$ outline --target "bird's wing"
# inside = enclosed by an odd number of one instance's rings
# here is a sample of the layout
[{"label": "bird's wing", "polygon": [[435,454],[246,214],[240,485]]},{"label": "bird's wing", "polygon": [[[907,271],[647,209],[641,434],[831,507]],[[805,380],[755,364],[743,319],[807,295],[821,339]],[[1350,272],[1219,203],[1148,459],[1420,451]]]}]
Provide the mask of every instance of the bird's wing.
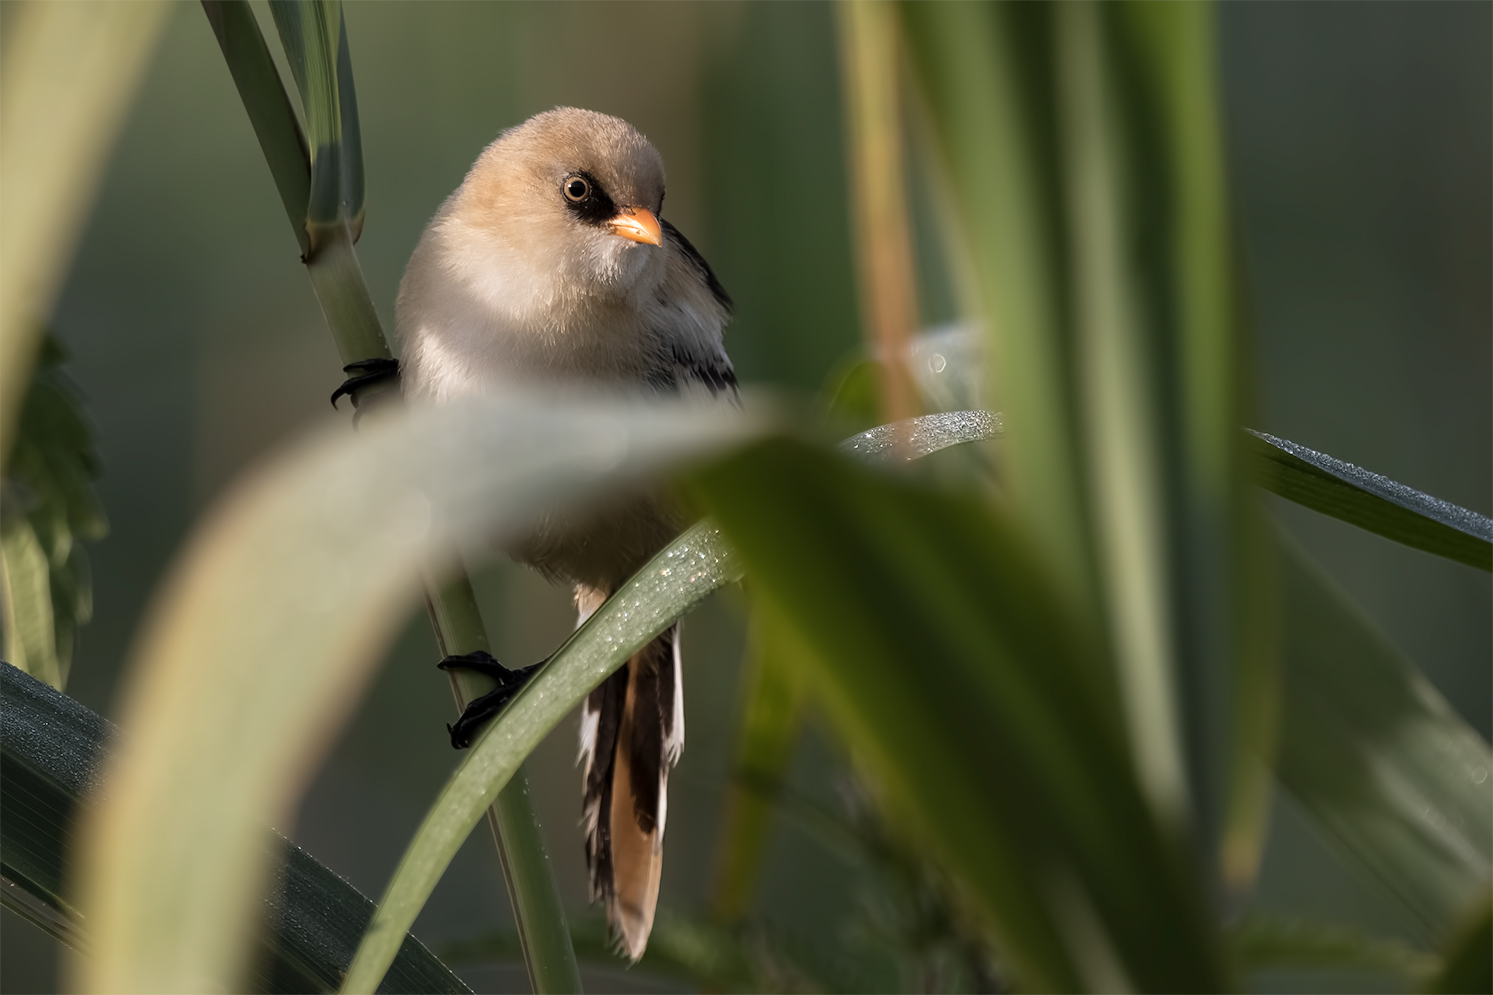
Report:
[{"label": "bird's wing", "polygon": [[706,395],[736,403],[738,390],[736,376],[722,343],[722,332],[731,315],[732,301],[704,258],[678,229],[666,221],[661,222],[669,255],[666,274],[647,319],[656,337],[653,366],[648,375],[649,384],[662,391]]},{"label": "bird's wing", "polygon": [[659,219],[667,243],[674,247],[698,274],[725,315],[729,315],[735,307],[732,299],[719,281],[708,263],[683,233],[668,221]]}]

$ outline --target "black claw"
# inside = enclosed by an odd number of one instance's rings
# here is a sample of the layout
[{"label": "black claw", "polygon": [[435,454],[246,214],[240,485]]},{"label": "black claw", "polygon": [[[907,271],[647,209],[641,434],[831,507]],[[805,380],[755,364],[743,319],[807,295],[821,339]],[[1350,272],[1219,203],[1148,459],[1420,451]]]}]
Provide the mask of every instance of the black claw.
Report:
[{"label": "black claw", "polygon": [[351,375],[332,394],[330,400],[335,409],[340,396],[348,396],[352,398],[355,409],[359,403],[358,391],[368,385],[390,379],[397,379],[399,372],[399,362],[391,358],[374,358],[354,362],[344,366],[343,371]]},{"label": "black claw", "polygon": [[484,724],[498,715],[543,663],[515,669],[505,668],[484,650],[469,654],[445,657],[437,666],[442,670],[464,669],[484,674],[497,682],[498,686],[493,690],[472,701],[454,725],[448,723],[447,728],[454,749],[465,749],[469,747]]},{"label": "black claw", "polygon": [[514,672],[502,665],[486,651],[477,651],[469,654],[447,656],[436,665],[443,670],[470,670],[487,676],[498,682],[501,687]]}]

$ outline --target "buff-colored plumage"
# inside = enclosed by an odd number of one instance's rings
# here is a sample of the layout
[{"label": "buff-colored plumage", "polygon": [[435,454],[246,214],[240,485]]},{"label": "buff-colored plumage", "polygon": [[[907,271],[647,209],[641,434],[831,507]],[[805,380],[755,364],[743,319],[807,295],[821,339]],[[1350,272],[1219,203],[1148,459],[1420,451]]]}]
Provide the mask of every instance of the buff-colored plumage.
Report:
[{"label": "buff-colored plumage", "polygon": [[[460,187],[443,204],[419,241],[401,284],[397,310],[403,384],[411,403],[424,404],[513,385],[534,389],[690,393],[735,402],[735,379],[720,340],[731,302],[688,241],[662,218],[665,180],[661,157],[642,135],[620,118],[562,107],[506,131],[483,152]],[[604,900],[621,948],[635,960],[645,949],[658,895],[669,771],[683,744],[683,716],[676,628],[653,642],[590,696],[583,714],[584,807],[594,899]],[[509,547],[514,557],[575,588],[582,620],[676,532],[681,523],[673,507],[654,494],[619,495],[611,504],[585,511],[555,511]]]}]

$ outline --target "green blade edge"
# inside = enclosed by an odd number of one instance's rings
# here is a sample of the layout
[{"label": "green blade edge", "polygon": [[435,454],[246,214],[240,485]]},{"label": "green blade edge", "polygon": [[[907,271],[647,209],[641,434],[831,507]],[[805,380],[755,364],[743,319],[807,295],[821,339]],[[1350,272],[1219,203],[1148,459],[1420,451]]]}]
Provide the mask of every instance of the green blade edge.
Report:
[{"label": "green blade edge", "polygon": [[1260,485],[1284,498],[1405,545],[1493,573],[1493,519],[1423,493],[1391,479],[1285,439],[1254,430],[1247,430],[1255,460],[1256,478]]}]

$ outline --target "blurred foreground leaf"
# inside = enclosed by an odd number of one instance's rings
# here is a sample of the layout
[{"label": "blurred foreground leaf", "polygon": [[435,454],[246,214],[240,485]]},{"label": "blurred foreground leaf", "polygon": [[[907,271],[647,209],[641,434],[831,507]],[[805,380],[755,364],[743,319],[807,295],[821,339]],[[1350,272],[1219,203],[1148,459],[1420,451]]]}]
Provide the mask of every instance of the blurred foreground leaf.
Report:
[{"label": "blurred foreground leaf", "polygon": [[[2,891],[6,906],[77,949],[86,949],[87,937],[64,893],[65,876],[79,844],[73,828],[80,809],[99,785],[113,728],[104,718],[7,666],[0,666],[0,806],[7,815],[0,827],[0,868],[7,883]],[[273,833],[268,847],[273,861],[281,866],[279,887],[269,895],[262,913],[250,981],[250,991],[333,992],[374,905],[300,848]],[[389,992],[464,992],[469,990],[413,937],[407,937],[385,983]],[[35,901],[17,902],[22,893]]]},{"label": "blurred foreground leaf", "polygon": [[1430,980],[1425,990],[1434,993],[1485,993],[1493,990],[1493,900],[1485,893],[1482,901],[1453,933],[1444,953],[1442,970]]},{"label": "blurred foreground leaf", "polygon": [[[691,527],[636,573],[579,628],[480,735],[440,793],[407,848],[379,904],[379,911],[341,989],[346,992],[372,992],[395,950],[394,939],[407,931],[481,814],[529,754],[558,722],[628,657],[719,588],[740,578],[737,560],[713,524],[706,521]],[[911,459],[966,442],[987,438],[995,431],[995,417],[986,412],[959,412],[918,418],[901,427],[883,426],[847,440],[843,448],[864,458],[887,458],[894,451]]]},{"label": "blurred foreground leaf", "polygon": [[1022,985],[1037,989],[1119,988],[1216,990],[1225,986],[1214,927],[1179,841],[1166,838],[1146,807],[1130,764],[1112,682],[1094,636],[1064,602],[1040,561],[1005,522],[973,503],[865,471],[794,442],[764,443],[699,475],[701,493],[748,569],[755,589],[813,651],[811,686],[853,749],[877,776],[897,816],[936,848],[941,862],[968,889]]},{"label": "blurred foreground leaf", "polygon": [[724,925],[739,922],[748,911],[764,857],[774,809],[772,787],[782,781],[792,757],[804,717],[804,699],[801,675],[806,669],[802,648],[782,623],[757,606],[753,611],[748,636],[748,657],[741,676],[739,727],[736,740],[733,780],[728,787],[717,838],[711,905],[712,917]]},{"label": "blurred foreground leaf", "polygon": [[93,433],[75,388],[60,367],[66,355],[55,339],[48,337],[22,408],[19,433],[0,493],[5,512],[0,519],[0,594],[3,598],[6,660],[22,670],[60,690],[66,685],[76,631],[92,617],[91,582],[84,540],[95,541],[107,534],[107,522],[93,483],[99,469]]},{"label": "blurred foreground leaf", "polygon": [[1367,970],[1392,974],[1411,982],[1423,978],[1437,963],[1436,958],[1411,948],[1398,941],[1367,936],[1353,929],[1321,923],[1277,919],[1272,917],[1249,916],[1230,931],[1229,942],[1240,971],[1249,972],[1281,967]]},{"label": "blurred foreground leaf", "polygon": [[[321,308],[350,378],[331,398],[348,391],[354,408],[398,394],[397,365],[384,335],[354,249],[363,221],[364,187],[360,131],[346,27],[338,0],[275,0],[271,8],[295,78],[310,137],[309,148],[254,15],[246,0],[204,0],[204,7],[272,173]],[[488,812],[509,896],[520,926],[531,984],[538,992],[579,991],[580,984],[563,909],[523,771]],[[426,593],[435,640],[442,657],[492,649],[468,578],[457,570],[444,585],[432,583]],[[449,673],[458,711],[494,687],[490,678],[467,671]]]},{"label": "blurred foreground leaf", "polygon": [[1386,638],[1292,545],[1284,542],[1281,562],[1284,603],[1284,676],[1281,741],[1276,770],[1281,783],[1334,842],[1400,901],[1423,938],[1435,943],[1493,884],[1493,752]]},{"label": "blurred foreground leaf", "polygon": [[0,174],[6,178],[0,189],[0,374],[0,466],[8,457],[40,340],[109,152],[170,6],[159,2],[91,4],[39,2],[15,5],[8,16],[0,61]]},{"label": "blurred foreground leaf", "polygon": [[80,879],[92,946],[77,987],[89,991],[234,989],[245,965],[243,938],[264,866],[259,827],[283,821],[358,697],[385,645],[415,599],[423,569],[441,570],[465,549],[475,551],[560,500],[578,500],[594,489],[622,487],[651,471],[751,436],[762,424],[728,412],[681,411],[616,403],[568,406],[525,397],[503,396],[408,414],[387,413],[350,438],[341,428],[318,434],[252,474],[217,504],[178,558],[135,647],[121,722],[126,737],[110,773],[110,792],[89,821]]},{"label": "blurred foreground leaf", "polygon": [[[650,987],[663,979],[715,992],[858,992],[879,990],[879,986],[848,958],[835,958],[833,962],[798,938],[757,920],[728,927],[706,922],[660,906],[645,956],[626,972],[633,984]],[[514,961],[520,954],[517,936],[510,930],[501,930],[441,947],[441,955],[453,965]],[[572,932],[577,956],[598,968],[618,968],[618,960],[604,921],[593,917],[579,919]]]}]

